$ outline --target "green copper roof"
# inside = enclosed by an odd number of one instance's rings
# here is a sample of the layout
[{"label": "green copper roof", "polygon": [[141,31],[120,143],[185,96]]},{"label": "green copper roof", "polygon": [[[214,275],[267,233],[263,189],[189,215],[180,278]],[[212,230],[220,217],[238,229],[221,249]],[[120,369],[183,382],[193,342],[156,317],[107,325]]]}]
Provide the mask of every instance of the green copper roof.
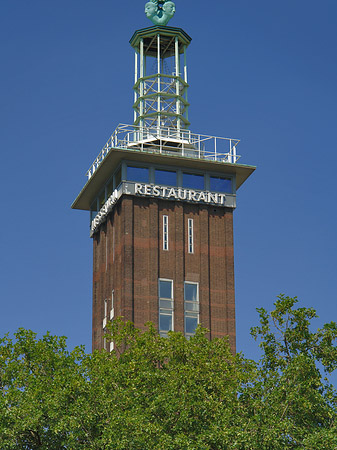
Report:
[{"label": "green copper roof", "polygon": [[[130,43],[133,48],[137,48],[141,39],[151,38],[159,34],[162,36],[172,37],[174,36],[178,36],[180,43],[184,45],[188,46],[192,40],[192,39],[183,29],[179,28],[165,26],[150,26],[152,27],[143,28],[135,31],[131,39],[130,38]],[[183,47],[179,49],[182,54],[183,51]],[[156,52],[153,53],[156,54]]]}]

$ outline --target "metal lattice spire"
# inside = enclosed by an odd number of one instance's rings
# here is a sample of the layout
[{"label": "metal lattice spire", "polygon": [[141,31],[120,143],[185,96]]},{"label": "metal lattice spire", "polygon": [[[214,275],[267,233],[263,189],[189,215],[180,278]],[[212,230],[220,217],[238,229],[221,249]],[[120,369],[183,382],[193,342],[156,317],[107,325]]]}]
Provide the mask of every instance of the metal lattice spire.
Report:
[{"label": "metal lattice spire", "polygon": [[135,51],[135,74],[134,97],[134,125],[144,127],[165,127],[181,129],[185,129],[189,127],[188,114],[188,106],[187,91],[188,87],[186,50],[192,39],[181,29],[163,26],[155,26],[136,31],[130,42]]}]

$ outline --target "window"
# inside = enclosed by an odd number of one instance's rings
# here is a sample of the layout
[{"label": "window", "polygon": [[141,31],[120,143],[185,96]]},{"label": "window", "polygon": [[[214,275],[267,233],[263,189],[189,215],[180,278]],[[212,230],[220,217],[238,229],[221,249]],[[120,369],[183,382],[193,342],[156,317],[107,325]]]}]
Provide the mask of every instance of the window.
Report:
[{"label": "window", "polygon": [[107,324],[108,307],[108,304],[107,299],[105,299],[104,304],[104,316],[102,325],[103,329],[105,329]]},{"label": "window", "polygon": [[162,337],[166,337],[168,332],[173,330],[173,281],[169,280],[159,279],[159,287],[158,285],[159,293],[159,332]]},{"label": "window", "polygon": [[210,189],[211,191],[220,192],[231,193],[232,191],[232,183],[230,178],[226,178],[216,177],[211,176],[210,179]]},{"label": "window", "polygon": [[96,216],[98,212],[97,201],[97,199],[95,199],[95,200],[92,204],[90,208],[90,222],[92,222],[92,221]]},{"label": "window", "polygon": [[196,329],[199,322],[199,288],[198,283],[186,282],[184,284],[184,305],[185,327],[185,336],[190,337],[194,334]]},{"label": "window", "polygon": [[106,187],[107,189],[107,199],[112,195],[113,191],[113,180],[111,179],[108,183]]},{"label": "window", "polygon": [[161,185],[176,186],[177,184],[177,177],[176,172],[156,169],[155,172],[155,183]]},{"label": "window", "polygon": [[193,223],[193,219],[188,219],[188,253],[194,253],[194,240]]},{"label": "window", "polygon": [[163,250],[167,250],[166,251],[169,249],[168,244],[168,217],[169,216],[165,215],[163,217]]},{"label": "window", "polygon": [[183,173],[183,187],[186,188],[201,190],[204,190],[204,176],[195,174]]},{"label": "window", "polygon": [[113,320],[115,314],[114,307],[114,290],[112,290],[111,299],[111,307],[110,316],[110,320]]},{"label": "window", "polygon": [[127,166],[127,180],[130,181],[141,182],[148,183],[149,181],[149,169],[147,168],[135,167],[131,166]]},{"label": "window", "polygon": [[104,317],[102,326],[103,328],[103,344],[104,350],[107,350],[107,341],[105,337],[107,322],[107,318],[108,304],[107,299],[105,299],[104,304]]},{"label": "window", "polygon": [[106,201],[105,190],[105,188],[101,193],[99,197],[99,208],[102,208]]},{"label": "window", "polygon": [[115,174],[115,189],[116,187],[117,189],[120,184],[122,180],[122,175],[121,168],[119,168]]},{"label": "window", "polygon": [[[111,322],[114,318],[115,313],[114,310],[114,290],[112,290],[111,297],[111,303],[110,318]],[[114,349],[114,343],[115,342],[111,341],[109,343],[109,350],[111,353]]]}]

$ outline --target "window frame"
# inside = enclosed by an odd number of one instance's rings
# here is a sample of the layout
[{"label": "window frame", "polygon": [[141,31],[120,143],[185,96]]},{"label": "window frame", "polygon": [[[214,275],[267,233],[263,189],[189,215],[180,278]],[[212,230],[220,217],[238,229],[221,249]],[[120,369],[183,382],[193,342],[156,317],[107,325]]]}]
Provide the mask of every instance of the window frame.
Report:
[{"label": "window frame", "polygon": [[[174,331],[174,282],[172,279],[160,278],[158,280],[158,329],[160,336],[165,337],[167,337],[167,333],[170,331]],[[171,297],[169,298],[164,297],[160,297],[160,283],[161,281],[170,282],[171,284]],[[161,330],[160,327],[160,320],[161,316],[170,316],[171,318],[171,326],[172,324],[171,330]],[[166,301],[171,301],[171,308],[161,306],[161,300]]]},{"label": "window frame", "polygon": [[194,222],[192,218],[188,218],[187,233],[188,254],[194,254]]},{"label": "window frame", "polygon": [[[193,319],[197,319],[197,326],[200,322],[200,302],[199,287],[199,283],[197,282],[188,281],[184,281],[184,333],[187,338],[189,338],[195,334],[195,331],[192,333],[185,331],[187,330],[186,323],[186,319],[190,318]],[[196,291],[197,295],[196,296],[197,300],[186,300],[186,285],[188,284],[197,286],[196,287]],[[187,306],[191,304],[197,306],[195,310],[191,309],[187,309]]]},{"label": "window frame", "polygon": [[169,219],[168,215],[163,215],[163,249],[164,251],[168,251],[169,249]]}]

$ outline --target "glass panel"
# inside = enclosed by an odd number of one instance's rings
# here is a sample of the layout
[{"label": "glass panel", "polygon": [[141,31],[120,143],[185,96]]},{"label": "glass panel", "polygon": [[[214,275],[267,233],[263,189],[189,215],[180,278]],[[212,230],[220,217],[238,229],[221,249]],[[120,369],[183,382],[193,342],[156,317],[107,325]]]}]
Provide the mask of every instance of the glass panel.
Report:
[{"label": "glass panel", "polygon": [[162,298],[171,299],[172,297],[172,281],[167,281],[159,280],[159,297]]},{"label": "glass panel", "polygon": [[163,218],[163,248],[164,250],[168,250],[168,216],[164,215]]},{"label": "glass panel", "polygon": [[190,301],[198,301],[197,294],[197,284],[185,283],[185,300]]},{"label": "glass panel", "polygon": [[92,204],[90,210],[90,220],[92,221],[94,219],[98,212],[97,209],[97,201],[95,198],[95,200]]},{"label": "glass panel", "polygon": [[107,188],[107,195],[108,199],[112,194],[113,190],[113,185],[112,180],[108,183]]},{"label": "glass panel", "polygon": [[104,205],[105,201],[105,191],[104,191],[100,194],[99,201],[99,206],[100,208]]},{"label": "glass panel", "polygon": [[204,176],[202,175],[183,173],[183,187],[186,188],[190,188],[200,190],[204,190]]},{"label": "glass panel", "polygon": [[194,247],[193,236],[193,219],[188,219],[188,251],[189,253],[193,253],[194,252],[193,245]]},{"label": "glass panel", "polygon": [[185,302],[185,309],[186,311],[199,312],[199,303],[197,302]]},{"label": "glass panel", "polygon": [[222,192],[231,193],[232,191],[232,186],[231,179],[222,178],[218,177],[212,177],[211,175],[210,180],[210,189],[211,191]]},{"label": "glass panel", "polygon": [[90,221],[91,221],[96,217],[97,213],[97,211],[91,211],[90,214]]},{"label": "glass panel", "polygon": [[115,186],[116,188],[120,185],[121,181],[121,168],[116,172],[115,177]]},{"label": "glass panel", "polygon": [[185,333],[192,334],[194,333],[196,328],[197,328],[198,322],[198,321],[197,317],[185,317]]},{"label": "glass panel", "polygon": [[149,170],[148,168],[144,168],[127,166],[127,180],[132,181],[148,183],[149,181]]},{"label": "glass panel", "polygon": [[159,327],[160,331],[168,331],[172,330],[172,315],[168,315],[160,314],[159,323]]},{"label": "glass panel", "polygon": [[159,170],[155,170],[155,183],[161,185],[176,186],[177,184],[177,179],[176,172],[171,171],[161,170],[157,169]]},{"label": "glass panel", "polygon": [[173,302],[170,300],[166,300],[160,299],[160,308],[171,309],[173,309]]}]

